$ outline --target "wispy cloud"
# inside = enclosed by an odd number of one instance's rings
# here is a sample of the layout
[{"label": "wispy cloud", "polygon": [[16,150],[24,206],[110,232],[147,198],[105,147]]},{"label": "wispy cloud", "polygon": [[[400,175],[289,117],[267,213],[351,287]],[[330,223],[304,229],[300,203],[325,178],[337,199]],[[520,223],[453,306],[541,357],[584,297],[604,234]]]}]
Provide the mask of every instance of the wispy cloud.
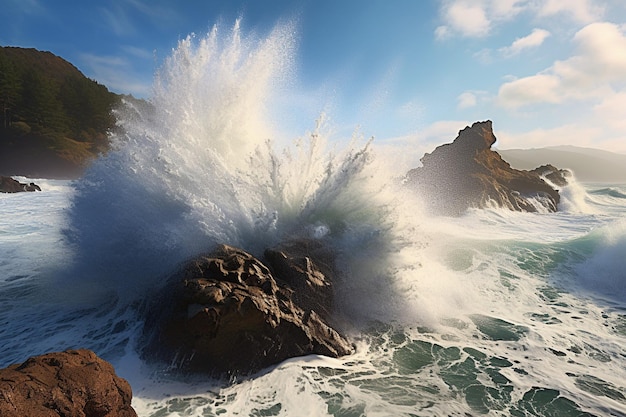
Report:
[{"label": "wispy cloud", "polygon": [[131,17],[129,15],[127,10],[119,4],[112,4],[113,8],[100,8],[100,12],[104,20],[103,22],[105,26],[118,36],[125,36],[130,35],[136,32],[136,28]]},{"label": "wispy cloud", "polygon": [[126,3],[135,10],[147,17],[156,23],[164,23],[167,21],[177,21],[182,19],[174,7],[169,7],[157,4],[153,1],[131,0],[126,0]]},{"label": "wispy cloud", "polygon": [[121,37],[131,35],[137,33],[137,20],[147,20],[153,27],[158,27],[171,24],[182,21],[182,18],[174,8],[146,2],[139,0],[125,0],[118,2],[114,2],[106,7],[101,7],[100,12],[103,18],[103,22],[112,32]]},{"label": "wispy cloud", "polygon": [[80,58],[90,77],[93,78],[110,89],[119,93],[129,93],[143,98],[149,94],[151,87],[151,79],[146,79],[136,74],[130,61],[120,56],[100,56],[92,54],[82,54]]},{"label": "wispy cloud", "polygon": [[153,59],[156,52],[134,46],[129,45],[121,46],[122,51],[131,56],[142,59]]}]

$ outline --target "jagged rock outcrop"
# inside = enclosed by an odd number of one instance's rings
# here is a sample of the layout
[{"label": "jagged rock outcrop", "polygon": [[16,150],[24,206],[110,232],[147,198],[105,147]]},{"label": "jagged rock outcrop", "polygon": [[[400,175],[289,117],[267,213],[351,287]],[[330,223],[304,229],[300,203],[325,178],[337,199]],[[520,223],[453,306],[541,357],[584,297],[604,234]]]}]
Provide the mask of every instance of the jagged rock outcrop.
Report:
[{"label": "jagged rock outcrop", "polygon": [[40,187],[34,183],[25,184],[18,181],[10,177],[0,176],[0,192],[5,193],[28,192],[37,191],[41,191]]},{"label": "jagged rock outcrop", "polygon": [[572,174],[570,170],[557,168],[550,164],[546,164],[548,165],[543,165],[532,170],[530,172],[537,174],[541,177],[546,179],[556,186],[561,187],[568,185],[568,178],[571,178]]},{"label": "jagged rock outcrop", "polygon": [[457,137],[452,143],[439,146],[432,153],[424,155],[421,160],[423,166],[409,171],[406,177],[406,185],[420,193],[426,209],[434,213],[444,215],[460,215],[470,207],[483,208],[496,206],[518,211],[537,212],[539,204],[547,211],[556,211],[560,199],[559,192],[542,179],[544,171],[561,173],[561,177],[566,181],[561,171],[554,167],[538,172],[515,170],[490,147],[497,141],[493,133],[491,120],[477,123],[460,131]]},{"label": "jagged rock outcrop", "polygon": [[144,334],[144,356],[162,361],[184,372],[197,372],[218,375],[250,374],[289,358],[310,354],[318,354],[335,357],[352,353],[353,346],[330,325],[332,308],[332,257],[317,241],[299,241],[266,251],[266,257],[271,269],[258,259],[243,250],[222,244],[212,253],[195,258],[183,266],[180,272],[171,278],[156,301],[148,308]]},{"label": "jagged rock outcrop", "polygon": [[51,353],[30,358],[21,364],[12,365],[0,371],[0,417],[22,417],[26,416],[51,417],[137,417],[136,413],[131,406],[132,391],[127,381],[117,376],[112,366],[90,350],[70,350],[62,352]]}]

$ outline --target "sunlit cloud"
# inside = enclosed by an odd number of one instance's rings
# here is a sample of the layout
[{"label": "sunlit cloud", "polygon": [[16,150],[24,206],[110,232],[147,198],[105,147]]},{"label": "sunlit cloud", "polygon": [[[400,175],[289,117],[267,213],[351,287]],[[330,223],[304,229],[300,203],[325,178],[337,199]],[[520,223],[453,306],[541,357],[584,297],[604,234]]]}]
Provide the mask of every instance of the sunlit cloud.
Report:
[{"label": "sunlit cloud", "polygon": [[[567,22],[579,25],[595,22],[602,20],[606,13],[606,7],[597,1],[590,0],[451,0],[440,0],[440,14],[442,22],[435,30],[435,37],[439,40],[447,39],[457,35],[463,37],[477,38],[489,36],[495,27],[513,19],[524,13],[533,20],[546,21],[562,18]],[[525,42],[538,41],[540,34],[534,34],[535,38],[530,39]]]},{"label": "sunlit cloud", "polygon": [[546,0],[538,3],[537,15],[540,17],[553,17],[557,15],[567,16],[577,22],[585,24],[599,20],[604,16],[605,8],[594,1],[590,0],[569,0],[565,1],[561,0]]},{"label": "sunlit cloud", "polygon": [[459,33],[463,36],[474,37],[482,37],[487,35],[491,27],[491,22],[486,15],[485,5],[475,1],[460,1],[456,1],[448,2],[443,8],[443,14],[446,25],[441,26],[436,29],[436,35],[439,40],[450,36],[453,32]]},{"label": "sunlit cloud", "polygon": [[527,8],[528,0],[445,0],[441,2],[440,12],[444,24],[439,26],[435,31],[435,37],[440,40],[449,38],[456,34],[465,37],[481,38],[489,35],[494,25],[504,21],[510,20]]},{"label": "sunlit cloud", "polygon": [[516,55],[525,50],[535,48],[541,46],[543,43],[551,34],[549,31],[542,29],[535,28],[530,34],[524,37],[518,38],[509,46],[500,49],[500,51],[503,55],[508,57]]},{"label": "sunlit cloud", "polygon": [[562,61],[556,61],[552,66],[537,74],[507,82],[500,87],[498,95],[498,101],[502,106],[514,108],[539,103],[559,103],[569,100],[578,100],[597,99],[602,97],[606,94],[625,87],[624,82],[626,78],[626,38],[623,28],[611,23],[602,22],[590,24],[577,32],[573,39],[578,54]]}]

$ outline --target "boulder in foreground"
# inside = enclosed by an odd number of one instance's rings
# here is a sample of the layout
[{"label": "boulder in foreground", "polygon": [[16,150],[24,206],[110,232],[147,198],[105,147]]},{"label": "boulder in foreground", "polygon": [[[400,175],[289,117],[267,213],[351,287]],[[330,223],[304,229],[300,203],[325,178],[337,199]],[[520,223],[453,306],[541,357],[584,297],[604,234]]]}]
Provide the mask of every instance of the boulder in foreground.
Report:
[{"label": "boulder in foreground", "polygon": [[196,258],[184,265],[180,272],[172,277],[156,302],[148,310],[144,334],[144,356],[173,365],[179,371],[223,375],[251,374],[289,358],[311,354],[318,354],[337,357],[352,353],[353,346],[330,325],[332,306],[332,283],[329,274],[333,267],[324,263],[325,257],[314,258],[314,254],[324,253],[320,243],[313,241],[300,241],[267,251],[266,257],[272,270],[258,259],[243,250],[222,244],[213,252]]},{"label": "boulder in foreground", "polygon": [[457,137],[452,143],[439,146],[432,153],[424,155],[421,160],[423,165],[408,172],[406,178],[407,186],[419,192],[427,209],[434,213],[444,215],[460,215],[469,208],[501,207],[517,211],[535,212],[540,211],[556,212],[560,198],[559,192],[544,180],[542,176],[554,173],[555,179],[550,181],[561,186],[567,184],[567,172],[551,166],[542,167],[535,171],[524,171],[514,169],[506,162],[491,147],[496,141],[490,121],[476,123],[460,131]]},{"label": "boulder in foreground", "polygon": [[26,416],[51,417],[136,417],[137,415],[131,406],[132,391],[128,382],[116,375],[112,366],[88,350],[70,350],[62,352],[51,353],[31,358],[21,364],[12,365],[0,371],[0,417],[22,417]]}]

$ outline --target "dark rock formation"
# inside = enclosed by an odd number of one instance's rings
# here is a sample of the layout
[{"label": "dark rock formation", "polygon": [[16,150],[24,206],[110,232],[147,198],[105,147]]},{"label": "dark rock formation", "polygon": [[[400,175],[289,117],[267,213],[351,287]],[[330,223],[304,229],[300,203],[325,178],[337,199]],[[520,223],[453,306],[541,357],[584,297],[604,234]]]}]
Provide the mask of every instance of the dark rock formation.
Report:
[{"label": "dark rock formation", "polygon": [[0,370],[0,417],[22,417],[26,416],[49,417],[137,417],[131,405],[132,394],[130,385],[126,381],[116,375],[112,366],[88,350],[69,350],[64,352],[52,353],[33,357],[22,363]]},{"label": "dark rock formation", "polygon": [[[406,184],[420,193],[427,209],[437,214],[446,215],[460,215],[469,207],[482,208],[496,206],[518,211],[536,212],[538,203],[543,205],[547,211],[556,211],[560,198],[559,193],[541,178],[539,172],[533,172],[516,170],[503,160],[497,152],[490,149],[496,140],[492,130],[492,121],[476,123],[460,131],[453,143],[439,146],[430,154],[425,154],[421,159],[423,166],[409,171],[406,177]],[[554,172],[561,172],[553,167]]]},{"label": "dark rock formation", "polygon": [[332,307],[332,284],[329,279],[332,268],[332,258],[319,243],[312,241],[300,241],[267,251],[268,263],[272,266],[274,273],[259,260],[242,250],[222,244],[212,253],[193,259],[171,278],[158,299],[148,310],[144,334],[144,356],[174,365],[179,370],[221,375],[250,374],[289,358],[310,354],[318,354],[336,357],[352,353],[353,346],[329,324]]},{"label": "dark rock formation", "polygon": [[333,268],[334,260],[334,254],[316,240],[298,240],[284,243],[274,248],[267,249],[264,255],[276,276],[281,278],[293,291],[293,298],[297,305],[306,311],[313,310],[327,321],[332,321],[332,309],[334,298],[334,291],[330,277],[334,276]]},{"label": "dark rock formation", "polygon": [[0,192],[5,193],[12,193],[28,191],[41,191],[41,188],[37,185],[33,183],[27,184],[21,183],[14,179],[9,177],[0,176]]},{"label": "dark rock formation", "polygon": [[550,164],[546,164],[548,165],[543,165],[532,170],[530,172],[537,174],[541,177],[546,179],[556,186],[561,187],[568,185],[568,178],[571,178],[572,174],[570,170],[557,168]]}]

